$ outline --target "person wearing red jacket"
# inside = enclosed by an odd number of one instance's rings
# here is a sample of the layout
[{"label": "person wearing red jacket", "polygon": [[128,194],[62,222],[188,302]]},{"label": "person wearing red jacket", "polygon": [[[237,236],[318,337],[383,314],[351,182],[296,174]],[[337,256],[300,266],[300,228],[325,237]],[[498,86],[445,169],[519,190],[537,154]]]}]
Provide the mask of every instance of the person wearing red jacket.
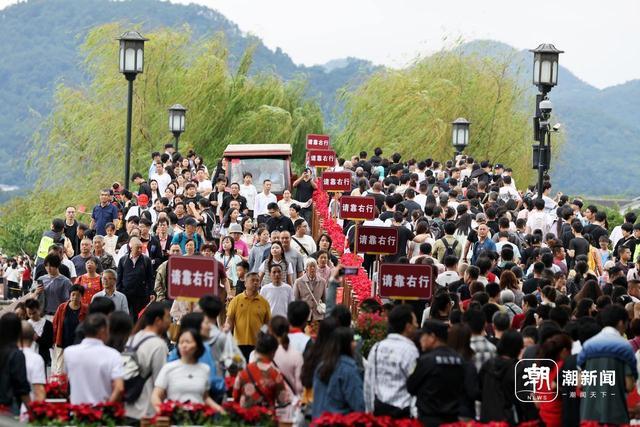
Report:
[{"label": "person wearing red jacket", "polygon": [[62,373],[64,364],[63,361],[63,355],[64,349],[74,343],[76,329],[86,316],[88,312],[88,306],[82,303],[82,298],[86,289],[80,285],[73,285],[70,290],[70,296],[69,300],[59,305],[53,319],[54,341],[54,359],[52,363],[52,374],[58,374]]}]

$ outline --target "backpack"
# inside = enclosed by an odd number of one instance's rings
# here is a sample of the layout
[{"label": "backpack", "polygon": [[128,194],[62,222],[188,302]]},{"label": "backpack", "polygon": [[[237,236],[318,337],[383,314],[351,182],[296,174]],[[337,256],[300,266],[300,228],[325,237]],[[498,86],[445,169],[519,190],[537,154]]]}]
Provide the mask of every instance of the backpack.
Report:
[{"label": "backpack", "polygon": [[442,241],[445,247],[444,256],[443,260],[445,257],[450,256],[456,256],[456,252],[455,250],[458,244],[458,239],[454,240],[453,245],[449,245],[448,240],[447,242],[446,238],[441,238],[440,240]]},{"label": "backpack", "polygon": [[206,241],[212,241],[217,238],[219,238],[219,232],[214,233],[215,220],[214,217],[208,209],[202,212],[202,216],[204,217],[204,221],[201,223],[204,236]]},{"label": "backpack", "polygon": [[429,224],[430,229],[430,233],[435,240],[436,240],[442,237],[444,233],[442,228],[438,223],[434,221],[430,221]]},{"label": "backpack", "polygon": [[139,363],[137,356],[137,350],[147,340],[156,336],[154,335],[144,337],[136,346],[127,345],[121,355],[121,357],[123,364],[125,389],[123,399],[125,403],[133,403],[137,401],[141,394],[145,384],[151,375],[151,371],[145,376],[142,375],[142,368]]}]

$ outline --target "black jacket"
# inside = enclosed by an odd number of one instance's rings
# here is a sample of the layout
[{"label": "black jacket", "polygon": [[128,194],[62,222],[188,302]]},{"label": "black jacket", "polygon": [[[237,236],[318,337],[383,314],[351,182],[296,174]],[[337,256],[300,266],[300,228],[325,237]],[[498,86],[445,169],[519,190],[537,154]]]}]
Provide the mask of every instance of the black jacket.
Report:
[{"label": "black jacket", "polygon": [[116,287],[118,291],[124,293],[127,297],[131,296],[136,297],[143,297],[152,295],[154,287],[154,278],[153,267],[151,261],[148,257],[141,254],[134,267],[134,265],[129,255],[121,257],[118,266],[117,279],[117,283]]},{"label": "black jacket", "polygon": [[481,392],[481,422],[500,421],[505,421],[511,425],[516,425],[519,421],[519,405],[514,392],[515,388],[515,360],[500,357],[496,357],[487,361],[482,367],[479,373]]},{"label": "black jacket", "polygon": [[407,389],[410,394],[415,395],[417,399],[418,416],[425,424],[456,422],[460,412],[460,397],[464,395],[465,370],[463,358],[451,348],[446,346],[441,346],[421,356],[418,360],[415,370],[407,380]]}]

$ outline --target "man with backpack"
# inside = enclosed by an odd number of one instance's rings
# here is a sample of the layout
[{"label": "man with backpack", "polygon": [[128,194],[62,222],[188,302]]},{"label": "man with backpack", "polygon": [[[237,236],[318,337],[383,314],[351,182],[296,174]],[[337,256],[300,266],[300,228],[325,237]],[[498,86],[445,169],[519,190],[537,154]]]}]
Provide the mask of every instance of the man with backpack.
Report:
[{"label": "man with backpack", "polygon": [[141,418],[154,416],[155,410],[151,402],[151,397],[155,380],[159,372],[166,362],[168,353],[167,345],[164,338],[171,322],[169,306],[160,302],[154,302],[147,307],[143,315],[146,327],[131,337],[128,341],[122,356],[125,373],[125,389],[124,398],[127,421],[126,425],[138,425]]},{"label": "man with backpack", "polygon": [[454,236],[456,229],[455,222],[449,221],[444,224],[444,236],[436,241],[433,248],[434,255],[441,264],[445,258],[445,257],[454,256],[459,259],[461,255],[461,250],[462,248],[458,241]]}]

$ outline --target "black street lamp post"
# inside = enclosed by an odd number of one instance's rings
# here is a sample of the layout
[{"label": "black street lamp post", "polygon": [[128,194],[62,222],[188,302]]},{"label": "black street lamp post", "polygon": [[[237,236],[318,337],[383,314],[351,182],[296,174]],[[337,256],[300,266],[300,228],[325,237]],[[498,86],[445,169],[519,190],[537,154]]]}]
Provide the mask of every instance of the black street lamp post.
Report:
[{"label": "black street lamp post", "polygon": [[169,130],[173,133],[175,140],[175,151],[179,153],[179,147],[178,147],[180,135],[184,132],[185,128],[185,124],[186,110],[182,105],[178,104],[173,104],[169,109]]},{"label": "black street lamp post", "polygon": [[139,73],[143,73],[144,53],[144,43],[149,40],[142,36],[136,31],[130,31],[124,33],[118,40],[120,41],[119,60],[119,68],[121,73],[123,73],[128,82],[127,121],[126,132],[125,155],[125,168],[124,187],[128,189],[130,172],[131,148],[132,110],[133,87],[133,83]]},{"label": "black street lamp post", "polygon": [[457,156],[460,155],[469,142],[469,128],[471,123],[464,118],[459,117],[452,122],[452,144],[455,149],[454,164]]},{"label": "black street lamp post", "polygon": [[539,143],[533,146],[533,168],[538,170],[538,199],[542,199],[543,195],[544,175],[545,171],[549,170],[551,157],[550,122],[551,114],[553,107],[547,96],[553,87],[557,85],[559,66],[558,64],[559,54],[564,52],[558,49],[552,44],[542,44],[530,51],[534,53],[533,74],[533,84],[537,86],[540,92],[536,97],[536,114],[534,118],[534,140]]}]

